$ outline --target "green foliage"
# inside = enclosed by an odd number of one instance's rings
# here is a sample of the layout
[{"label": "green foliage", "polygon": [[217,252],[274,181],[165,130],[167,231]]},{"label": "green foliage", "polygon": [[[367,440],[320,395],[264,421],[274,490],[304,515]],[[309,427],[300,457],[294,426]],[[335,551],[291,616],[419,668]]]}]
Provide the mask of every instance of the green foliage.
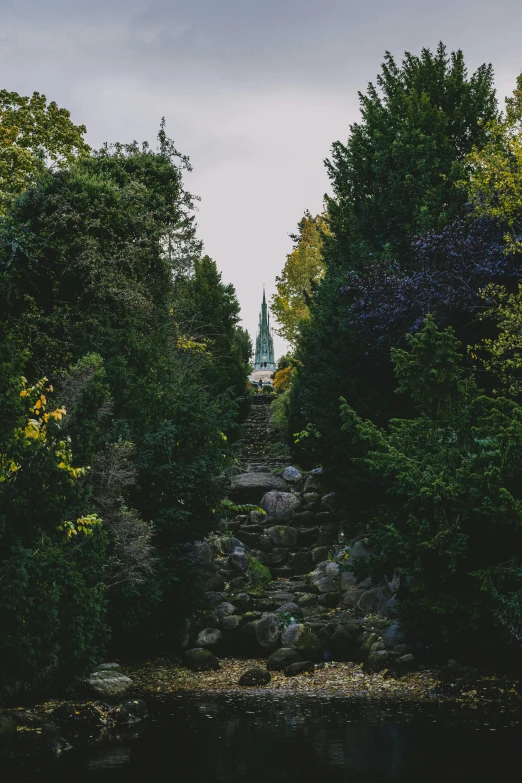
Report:
[{"label": "green foliage", "polygon": [[369,544],[377,553],[369,565],[375,578],[397,571],[401,578],[399,612],[427,637],[453,639],[479,630],[500,637],[506,631],[520,639],[522,628],[515,608],[522,592],[522,492],[519,479],[522,463],[522,408],[508,399],[486,397],[477,387],[469,372],[463,369],[460,347],[451,328],[440,332],[429,316],[419,334],[408,338],[409,350],[392,351],[399,392],[409,396],[417,408],[415,417],[391,420],[388,432],[361,418],[344,401],[342,405],[343,431],[358,450],[357,468],[376,488],[374,504],[365,512]]},{"label": "green foliage", "polygon": [[505,287],[492,284],[482,291],[486,307],[480,316],[482,320],[488,320],[494,323],[497,328],[497,333],[492,337],[485,337],[480,344],[474,345],[470,352],[472,357],[478,365],[493,375],[499,383],[500,391],[514,397],[518,397],[522,390],[521,384],[522,380],[522,287],[519,283],[518,292],[509,294]]},{"label": "green foliage", "polygon": [[261,590],[265,589],[272,580],[270,569],[265,566],[254,556],[250,554],[247,554],[247,561],[248,565],[247,570],[249,581],[252,587]]},{"label": "green foliage", "polygon": [[65,168],[79,156],[86,154],[90,151],[83,138],[86,129],[84,125],[76,126],[71,122],[69,112],[58,107],[54,101],[47,104],[46,96],[36,92],[30,97],[24,97],[14,92],[0,89],[0,214],[3,214],[12,203],[30,184],[50,166]]},{"label": "green foliage", "polygon": [[[47,676],[69,676],[84,670],[101,657],[110,633],[113,645],[169,640],[202,591],[201,568],[192,543],[211,531],[224,486],[220,477],[227,464],[227,432],[234,431],[238,402],[246,387],[248,340],[237,330],[238,306],[233,287],[223,285],[213,261],[200,257],[192,213],[193,197],[184,190],[181,170],[189,165],[166,136],[162,123],[157,150],[135,144],[107,147],[36,180],[20,197],[0,226],[0,281],[2,348],[0,359],[0,454],[4,482],[0,482],[0,565],[9,589],[0,596],[0,611],[6,630],[0,649],[3,683],[12,686]],[[44,371],[60,408],[37,409]],[[30,400],[38,420],[32,424],[21,406]],[[23,647],[25,658],[13,662],[14,646]],[[20,397],[20,375],[29,379],[21,390],[29,394]],[[19,601],[15,600],[15,582],[20,581]]]},{"label": "green foliage", "polygon": [[298,233],[292,236],[294,243],[294,249],[287,257],[281,275],[276,278],[277,293],[272,297],[271,308],[274,315],[279,324],[278,334],[292,345],[296,344],[302,322],[309,318],[308,300],[312,284],[322,278],[325,270],[322,256],[323,234],[329,234],[326,218],[322,214],[314,217],[307,211],[298,225]]},{"label": "green foliage", "polygon": [[260,507],[252,504],[235,504],[227,498],[220,500],[220,504],[225,510],[228,513],[245,514],[251,511],[256,511],[260,513],[264,516],[266,516],[266,511]]},{"label": "green foliage", "polygon": [[492,218],[506,227],[505,250],[506,254],[518,254],[522,248],[522,73],[517,80],[517,84],[512,97],[506,99],[506,116],[490,123],[488,127],[489,133],[488,143],[482,146],[476,145],[468,156],[468,167],[471,173],[470,179],[461,184],[468,193],[475,215],[481,218]]},{"label": "green foliage", "polygon": [[327,201],[327,218],[332,235],[325,238],[325,259],[327,264],[361,269],[370,259],[383,254],[407,264],[412,262],[410,238],[429,229],[439,229],[462,214],[467,197],[455,184],[467,179],[466,156],[475,146],[482,148],[490,135],[488,123],[498,117],[491,65],[483,65],[469,78],[461,50],[448,54],[444,45],[440,43],[435,54],[424,48],[419,57],[406,52],[401,66],[387,51],[376,85],[369,84],[366,94],[360,93],[362,122],[352,124],[347,145],[335,141],[327,167],[335,195]]}]

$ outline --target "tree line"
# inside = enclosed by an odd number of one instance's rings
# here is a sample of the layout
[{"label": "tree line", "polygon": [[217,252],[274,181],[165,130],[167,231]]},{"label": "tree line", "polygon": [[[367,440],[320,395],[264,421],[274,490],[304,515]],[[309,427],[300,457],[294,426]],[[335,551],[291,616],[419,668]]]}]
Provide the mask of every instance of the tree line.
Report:
[{"label": "tree line", "polygon": [[108,648],[138,651],[140,645],[168,647],[200,593],[197,552],[192,544],[215,526],[231,447],[248,403],[246,388],[252,347],[248,334],[238,326],[239,307],[233,286],[224,283],[214,261],[204,254],[194,217],[195,197],[185,189],[184,176],[191,164],[168,137],[162,120],[156,145],[116,143],[92,151],[85,142],[86,127],[74,125],[68,112],[36,92],[30,98],[2,90],[0,100],[0,689],[14,689],[70,679],[100,661]]},{"label": "tree line", "polygon": [[326,166],[332,187],[320,216],[304,213],[271,304],[292,349],[277,376],[276,422],[283,428],[296,460],[321,466],[343,497],[348,535],[364,535],[374,555],[369,562],[352,564],[354,569],[378,579],[400,574],[398,613],[425,642],[485,647],[492,642],[518,651],[522,634],[522,98],[522,75],[501,112],[493,86],[493,66],[484,64],[469,76],[462,51],[450,52],[441,43],[435,52],[425,49],[418,55],[407,53],[400,64],[387,52],[376,80],[360,97],[361,119],[351,126],[347,142],[336,141]]}]

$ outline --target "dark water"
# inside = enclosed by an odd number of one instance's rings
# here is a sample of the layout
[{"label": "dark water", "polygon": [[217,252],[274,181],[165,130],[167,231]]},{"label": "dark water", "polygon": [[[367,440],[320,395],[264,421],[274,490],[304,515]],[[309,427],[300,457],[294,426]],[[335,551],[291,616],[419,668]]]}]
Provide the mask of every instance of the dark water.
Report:
[{"label": "dark water", "polygon": [[338,699],[265,697],[252,694],[244,697],[175,699],[154,704],[154,716],[141,726],[124,734],[108,736],[96,744],[66,751],[57,759],[16,761],[2,766],[0,777],[2,783],[32,781],[117,783],[132,780],[154,783],[164,781],[188,783],[280,783],[321,783],[408,783],[497,782],[522,779],[522,734],[518,715],[467,713],[439,708],[373,707]]}]

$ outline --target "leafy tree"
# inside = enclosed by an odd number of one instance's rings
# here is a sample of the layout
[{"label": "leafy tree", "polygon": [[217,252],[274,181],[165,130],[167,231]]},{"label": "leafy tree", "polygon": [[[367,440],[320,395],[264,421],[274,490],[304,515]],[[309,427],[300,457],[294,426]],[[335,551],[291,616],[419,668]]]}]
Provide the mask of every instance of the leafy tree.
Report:
[{"label": "leafy tree", "polygon": [[324,274],[324,264],[322,258],[323,234],[328,233],[327,223],[323,215],[313,216],[307,211],[298,225],[298,233],[291,236],[294,242],[294,248],[287,258],[280,276],[276,277],[277,294],[273,295],[271,305],[272,311],[280,326],[277,333],[294,346],[298,338],[300,324],[309,318],[308,300],[313,282],[317,282]]},{"label": "leafy tree", "polygon": [[342,405],[343,431],[358,451],[357,465],[374,487],[376,502],[366,513],[368,539],[376,554],[367,562],[354,564],[359,573],[371,571],[376,579],[395,570],[400,574],[399,611],[427,639],[468,639],[478,630],[498,637],[522,638],[522,546],[522,496],[519,477],[522,466],[522,408],[511,400],[487,397],[478,389],[471,374],[462,367],[462,351],[451,327],[441,332],[429,316],[419,334],[408,336],[409,350],[395,349],[391,351],[400,394],[409,395],[416,409],[413,417],[391,420],[389,431],[376,427],[370,420],[364,420],[344,401]]},{"label": "leafy tree", "polygon": [[21,96],[15,92],[0,89],[0,215],[49,165],[64,169],[79,156],[89,152],[89,148],[83,139],[86,129],[84,125],[77,126],[72,123],[69,112],[65,109],[59,108],[55,102],[47,103],[46,96],[35,91],[31,97]]},{"label": "leafy tree", "polygon": [[246,386],[252,347],[248,333],[238,330],[239,313],[240,309],[233,286],[223,284],[221,275],[214,261],[208,255],[195,260],[192,273],[185,281],[179,291],[178,310],[183,320],[183,330],[188,333],[193,341],[205,346],[209,361],[206,363],[204,372],[215,395],[231,394],[233,399],[240,405],[243,412],[247,410]]},{"label": "leafy tree", "polygon": [[[186,163],[160,129],[158,150],[135,144],[109,146],[65,169],[50,172],[22,195],[4,221],[0,238],[0,290],[5,330],[20,352],[27,345],[26,377],[48,377],[70,409],[71,425],[67,432],[73,448],[91,468],[84,482],[93,509],[103,518],[106,541],[103,600],[108,603],[108,618],[115,642],[140,626],[140,637],[166,638],[190,608],[190,601],[203,586],[190,544],[210,531],[223,486],[217,478],[226,463],[226,441],[222,432],[232,429],[235,412],[234,398],[246,374],[235,332],[238,305],[232,288],[221,285],[212,261],[198,259],[198,272],[188,273],[177,255],[179,249],[188,248],[185,261],[195,247],[195,227],[190,211],[193,198],[183,188],[182,170]],[[181,321],[186,308],[183,290],[196,285],[205,320],[213,329],[208,346],[189,339]]]},{"label": "leafy tree", "polygon": [[479,366],[495,376],[500,383],[500,391],[517,398],[522,390],[522,285],[518,284],[518,292],[510,294],[504,286],[491,284],[483,290],[483,297],[486,303],[486,308],[479,317],[493,322],[497,328],[497,333],[494,337],[486,336],[480,343],[475,345],[471,351],[472,356]]},{"label": "leafy tree", "polygon": [[63,407],[55,407],[49,402],[56,396],[46,377],[32,384],[19,375],[24,356],[14,351],[11,339],[5,338],[1,346],[0,396],[4,415],[0,446],[0,650],[0,690],[25,687],[57,677],[67,678],[95,664],[103,653],[108,636],[104,582],[108,540],[103,521],[94,513],[86,478],[87,468],[77,466],[63,427],[67,414]]},{"label": "leafy tree", "polygon": [[333,144],[331,160],[326,163],[334,195],[327,199],[327,219],[332,233],[325,243],[325,260],[328,265],[344,268],[361,269],[372,259],[384,256],[399,261],[403,267],[414,263],[410,247],[410,238],[428,230],[441,230],[445,225],[462,216],[467,194],[455,184],[467,178],[467,156],[474,147],[482,148],[491,136],[489,122],[498,118],[491,65],[483,65],[469,78],[461,50],[448,54],[442,42],[435,53],[423,48],[420,57],[407,53],[400,67],[387,51],[376,86],[370,82],[366,94],[360,93],[362,122],[352,124],[347,145],[338,141]]},{"label": "leafy tree", "polygon": [[522,73],[517,80],[517,85],[512,96],[506,100],[506,116],[489,124],[490,138],[487,144],[481,147],[476,146],[468,157],[471,177],[468,187],[470,200],[476,215],[481,217],[492,218],[504,224],[507,230],[505,237],[507,254],[519,253],[522,249]]}]

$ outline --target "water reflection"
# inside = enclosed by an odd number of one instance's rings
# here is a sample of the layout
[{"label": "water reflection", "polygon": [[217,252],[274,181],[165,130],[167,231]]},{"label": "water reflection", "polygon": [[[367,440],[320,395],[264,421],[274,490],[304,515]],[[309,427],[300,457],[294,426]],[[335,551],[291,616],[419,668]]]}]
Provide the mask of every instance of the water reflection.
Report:
[{"label": "water reflection", "polygon": [[434,707],[429,709],[377,707],[347,702],[341,699],[270,697],[245,697],[174,699],[157,703],[153,718],[138,735],[107,736],[100,745],[74,749],[48,765],[28,763],[23,770],[13,770],[11,778],[0,775],[2,783],[30,781],[120,783],[131,778],[148,783],[181,780],[186,783],[305,783],[325,780],[329,783],[439,783],[469,780],[479,783],[508,779],[512,768],[520,769],[522,752],[517,719],[496,721],[494,728],[484,717],[452,713]]}]

